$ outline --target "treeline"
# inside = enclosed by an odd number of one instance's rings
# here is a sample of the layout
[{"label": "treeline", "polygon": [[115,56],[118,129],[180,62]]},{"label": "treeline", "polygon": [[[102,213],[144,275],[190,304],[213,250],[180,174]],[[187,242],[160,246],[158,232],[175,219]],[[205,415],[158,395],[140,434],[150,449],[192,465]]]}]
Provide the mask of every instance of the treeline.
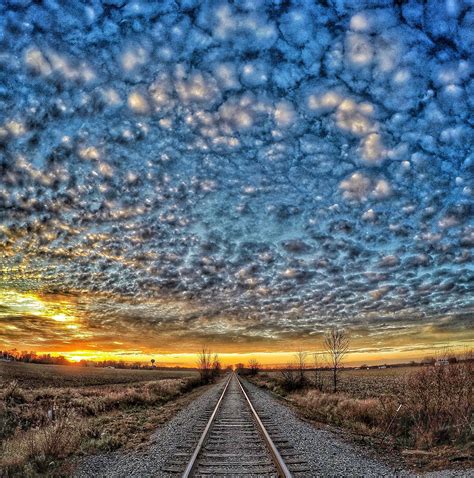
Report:
[{"label": "treeline", "polygon": [[6,350],[0,351],[0,360],[7,361],[40,364],[65,365],[71,366],[104,368],[127,369],[143,369],[147,370],[151,369],[162,370],[189,370],[192,368],[175,366],[174,367],[156,366],[154,359],[151,364],[140,362],[126,362],[122,360],[104,360],[100,361],[86,360],[82,360],[78,362],[72,362],[62,355],[56,356],[49,354],[39,354],[33,351],[19,351],[15,349]]},{"label": "treeline", "polygon": [[154,360],[151,365],[143,362],[127,362],[120,360],[119,361],[113,360],[94,361],[90,360],[81,360],[80,362],[72,364],[85,367],[112,368],[118,369],[149,370],[191,370],[193,367],[167,366],[156,366]]},{"label": "treeline", "polygon": [[33,351],[18,351],[16,349],[0,351],[0,359],[7,361],[12,361],[28,363],[44,364],[67,365],[71,365],[71,362],[67,360],[67,358],[63,356],[51,356],[51,354],[39,354]]}]

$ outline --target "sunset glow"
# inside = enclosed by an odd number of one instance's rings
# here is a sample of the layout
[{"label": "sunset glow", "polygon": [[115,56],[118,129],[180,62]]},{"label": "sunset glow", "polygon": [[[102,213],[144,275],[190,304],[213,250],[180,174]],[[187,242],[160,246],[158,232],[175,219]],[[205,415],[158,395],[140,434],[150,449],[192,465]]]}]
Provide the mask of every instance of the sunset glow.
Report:
[{"label": "sunset glow", "polygon": [[286,364],[297,349],[320,353],[324,331],[333,326],[347,328],[352,338],[348,363],[408,361],[430,355],[447,346],[459,351],[474,344],[473,269],[474,224],[473,181],[474,166],[472,10],[444,1],[421,21],[414,1],[381,8],[359,2],[303,2],[297,5],[275,2],[135,2],[121,8],[96,2],[83,8],[70,1],[58,8],[48,5],[1,7],[6,22],[0,88],[0,348],[64,355],[72,361],[109,359],[184,366],[195,365],[195,353],[206,344],[228,365],[254,358],[267,365]]},{"label": "sunset glow", "polygon": [[[181,333],[181,340],[173,344],[171,335],[160,348],[155,345],[163,340],[164,334],[150,328],[147,336],[138,340],[135,336],[119,335],[113,325],[98,330],[93,321],[83,318],[89,316],[88,311],[100,299],[47,296],[3,290],[1,297],[4,304],[0,313],[0,323],[4,329],[3,336],[9,339],[0,341],[0,348],[17,348],[55,355],[62,355],[72,362],[113,360],[148,363],[154,357],[159,366],[194,366],[196,362],[196,351],[205,345],[211,346],[220,356],[225,365],[246,362],[252,358],[267,366],[283,365],[292,361],[294,352],[301,348],[311,353],[322,354],[322,334],[311,334],[291,343],[283,338],[271,342],[264,340],[243,344],[236,341],[230,342],[216,334],[212,342],[201,336],[202,342],[194,339],[194,333],[187,334]],[[445,334],[431,327],[414,327],[413,332],[393,338],[382,335],[382,341],[377,337],[378,346],[374,346],[371,331],[354,329],[352,352],[347,362],[354,365],[375,362],[395,362],[408,361],[435,354],[448,345],[455,351],[460,351],[471,345],[471,339],[463,334]],[[169,302],[165,304],[157,302],[153,305],[157,308],[172,306]],[[140,311],[142,304],[126,305],[132,313],[136,306]],[[105,300],[109,307],[113,298],[109,297]],[[37,334],[26,335],[28,331],[36,331]],[[448,316],[439,321],[450,322]],[[180,310],[184,313],[185,308],[181,305]],[[179,304],[171,304],[175,309]]]}]

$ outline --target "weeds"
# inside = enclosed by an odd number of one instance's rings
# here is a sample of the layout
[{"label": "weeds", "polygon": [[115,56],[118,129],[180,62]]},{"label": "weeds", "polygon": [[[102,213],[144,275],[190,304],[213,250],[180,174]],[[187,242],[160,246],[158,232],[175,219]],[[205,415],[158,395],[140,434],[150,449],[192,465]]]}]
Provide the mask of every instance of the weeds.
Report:
[{"label": "weeds", "polygon": [[7,476],[24,475],[39,473],[44,473],[51,467],[57,464],[57,461],[71,455],[77,448],[81,440],[82,422],[71,416],[62,416],[55,422],[43,427],[26,431],[18,431],[11,439],[6,441],[3,447],[3,456],[1,462],[2,468]]},{"label": "weeds", "polygon": [[474,375],[473,363],[468,361],[439,367],[433,366],[427,367],[409,376],[406,381],[403,396],[403,412],[398,423],[397,433],[407,441],[418,447],[427,447],[437,444],[453,443],[454,442],[465,443],[469,440],[471,433],[471,423],[473,414],[472,401],[472,386]]},{"label": "weeds", "polygon": [[82,450],[89,452],[115,450],[130,441],[129,432],[143,433],[143,426],[153,427],[146,422],[147,417],[152,417],[157,407],[190,391],[199,384],[199,378],[174,378],[133,383],[100,385],[80,387],[69,387],[22,389],[17,381],[12,381],[4,386],[0,396],[0,437],[2,441],[0,449],[0,476],[36,476],[40,474],[54,475],[53,471],[61,460]]},{"label": "weeds", "polygon": [[319,421],[349,428],[361,434],[381,437],[394,417],[398,406],[402,405],[391,426],[389,432],[393,439],[402,446],[425,448],[442,445],[465,446],[473,439],[471,426],[473,414],[472,400],[473,362],[467,360],[443,366],[427,366],[398,377],[393,382],[392,394],[388,388],[385,394],[380,393],[379,387],[380,374],[372,374],[372,380],[376,393],[371,396],[369,380],[364,379],[364,390],[359,389],[360,384],[355,385],[353,393],[346,382],[344,392],[328,393],[321,391],[321,377],[317,376],[305,389],[298,388],[298,375],[291,367],[278,374],[260,374],[255,381],[257,385],[289,397],[300,409],[306,417]]},{"label": "weeds", "polygon": [[3,399],[6,403],[11,405],[14,404],[21,404],[26,403],[25,395],[22,391],[19,386],[18,381],[14,380],[7,386],[3,394]]}]

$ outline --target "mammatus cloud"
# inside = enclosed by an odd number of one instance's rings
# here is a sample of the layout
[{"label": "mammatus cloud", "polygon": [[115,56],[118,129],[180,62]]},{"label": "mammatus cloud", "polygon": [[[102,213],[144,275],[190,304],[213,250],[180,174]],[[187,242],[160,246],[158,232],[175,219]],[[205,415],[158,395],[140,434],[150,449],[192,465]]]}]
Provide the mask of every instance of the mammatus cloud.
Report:
[{"label": "mammatus cloud", "polygon": [[[113,0],[101,2],[11,2],[0,6],[2,52],[0,76],[0,286],[17,298],[3,294],[3,323],[11,327],[2,338],[19,342],[32,334],[52,343],[88,332],[87,343],[112,333],[137,336],[148,330],[156,340],[187,341],[191,346],[205,339],[241,344],[269,343],[309,336],[334,323],[367,329],[365,334],[429,330],[467,333],[464,319],[472,310],[473,191],[474,11],[470,2],[454,1],[403,2],[365,1],[294,2],[284,6],[271,2],[159,2]],[[74,296],[77,331],[46,314],[15,313],[18,296],[37,293]],[[48,330],[38,324],[38,315],[47,319]]]}]

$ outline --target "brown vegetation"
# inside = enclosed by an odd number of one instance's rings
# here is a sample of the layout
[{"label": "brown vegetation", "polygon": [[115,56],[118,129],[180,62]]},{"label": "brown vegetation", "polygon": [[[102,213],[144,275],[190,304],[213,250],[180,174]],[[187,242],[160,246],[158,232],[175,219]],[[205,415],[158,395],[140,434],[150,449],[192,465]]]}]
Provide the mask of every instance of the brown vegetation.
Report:
[{"label": "brown vegetation", "polygon": [[325,333],[324,340],[324,346],[332,372],[333,382],[333,393],[337,393],[337,388],[339,373],[343,363],[343,360],[349,349],[349,337],[347,331],[334,327]]},{"label": "brown vegetation", "polygon": [[257,375],[261,367],[260,363],[255,359],[251,359],[248,363],[248,368],[250,375],[254,376]]},{"label": "brown vegetation", "polygon": [[308,386],[304,389],[290,393],[285,388],[285,377],[279,373],[261,374],[254,380],[256,384],[269,389],[290,399],[306,418],[347,428],[361,435],[375,439],[379,443],[383,440],[397,447],[427,450],[436,447],[449,447],[452,457],[466,457],[472,450],[468,449],[472,441],[472,432],[471,427],[473,412],[472,397],[472,387],[474,372],[473,363],[470,359],[440,366],[431,365],[415,368],[346,371],[339,387],[343,390],[333,394],[332,372],[321,372],[312,379],[308,371]]},{"label": "brown vegetation", "polygon": [[[60,375],[66,376],[72,367],[57,368],[51,366],[7,363],[1,365],[0,372],[1,387],[0,400],[0,476],[35,476],[39,474],[55,475],[58,471],[58,464],[65,458],[73,454],[112,450],[133,443],[142,442],[155,428],[159,410],[165,403],[178,397],[199,384],[197,374],[192,372],[182,378],[166,378],[170,374],[160,371],[99,370],[103,373],[88,374],[88,369],[83,369],[82,386],[80,375],[73,374],[74,379],[58,387],[56,381]],[[36,375],[34,389],[29,382],[29,388],[24,387],[25,380],[5,380],[5,376],[21,376],[23,371],[28,376]],[[56,376],[51,387],[51,374]],[[138,376],[133,378],[133,372]]]},{"label": "brown vegetation", "polygon": [[302,389],[308,385],[307,374],[306,374],[308,353],[304,351],[300,350],[294,354],[295,359],[294,363],[290,363],[284,368],[280,369],[281,381],[281,385],[286,392],[289,392]]},{"label": "brown vegetation", "polygon": [[36,389],[40,387],[77,387],[113,384],[129,384],[166,378],[175,378],[198,377],[196,370],[178,370],[174,369],[158,370],[137,370],[87,367],[78,367],[63,365],[46,365],[28,364],[17,362],[0,362],[0,384],[7,384],[15,380],[22,389]]},{"label": "brown vegetation", "polygon": [[56,460],[66,458],[78,449],[81,442],[84,430],[84,422],[72,416],[62,416],[49,424],[36,428],[31,428],[25,431],[18,431],[2,445],[2,453],[0,463],[0,470],[7,476],[35,476],[40,473],[46,473],[49,468],[52,472],[52,465]]},{"label": "brown vegetation", "polygon": [[221,373],[222,367],[219,358],[218,354],[213,354],[207,347],[203,347],[201,351],[198,353],[196,363],[198,371],[200,375],[200,380],[202,384],[206,384],[211,382]]}]

